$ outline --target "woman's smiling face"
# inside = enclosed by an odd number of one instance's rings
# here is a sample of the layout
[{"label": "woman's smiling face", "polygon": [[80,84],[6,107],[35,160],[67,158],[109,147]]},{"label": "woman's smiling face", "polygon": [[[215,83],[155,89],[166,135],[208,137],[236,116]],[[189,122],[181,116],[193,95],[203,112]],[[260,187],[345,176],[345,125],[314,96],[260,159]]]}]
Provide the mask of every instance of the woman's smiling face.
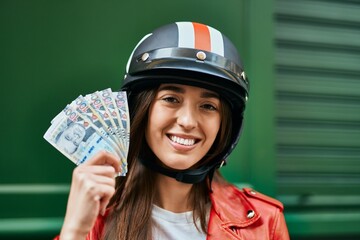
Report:
[{"label": "woman's smiling face", "polygon": [[177,84],[161,84],[149,109],[149,116],[146,131],[146,139],[150,148],[163,164],[170,168],[180,170],[188,169],[202,159],[209,150],[213,144],[220,128],[221,120],[221,103],[218,94],[209,90],[192,86]]}]

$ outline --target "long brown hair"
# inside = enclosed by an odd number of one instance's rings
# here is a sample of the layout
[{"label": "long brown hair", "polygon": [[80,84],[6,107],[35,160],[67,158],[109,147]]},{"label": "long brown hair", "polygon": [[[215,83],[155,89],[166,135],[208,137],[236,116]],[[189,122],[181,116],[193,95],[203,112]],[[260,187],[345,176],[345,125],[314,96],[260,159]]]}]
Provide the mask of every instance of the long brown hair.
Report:
[{"label": "long brown hair", "polygon": [[[141,153],[148,147],[145,138],[145,130],[148,118],[148,114],[149,108],[157,92],[157,88],[151,88],[138,93],[131,98],[134,100],[131,110],[132,114],[131,119],[130,139],[131,139],[128,156],[128,172],[126,177],[118,177],[116,180],[116,191],[109,204],[110,211],[105,223],[102,239],[111,240],[152,240],[152,222],[151,217],[152,207],[155,197],[155,188],[156,174],[142,165],[138,159]],[[208,180],[199,183],[193,184],[190,194],[190,199],[193,205],[193,216],[194,220],[199,219],[201,225],[196,227],[206,233],[207,229],[206,215],[207,211],[206,205],[209,203],[209,184]],[[208,162],[221,152],[228,144],[231,133],[231,114],[230,109],[227,104],[222,101],[221,112],[221,124],[219,132],[213,146],[205,157],[196,165],[201,165]]]}]

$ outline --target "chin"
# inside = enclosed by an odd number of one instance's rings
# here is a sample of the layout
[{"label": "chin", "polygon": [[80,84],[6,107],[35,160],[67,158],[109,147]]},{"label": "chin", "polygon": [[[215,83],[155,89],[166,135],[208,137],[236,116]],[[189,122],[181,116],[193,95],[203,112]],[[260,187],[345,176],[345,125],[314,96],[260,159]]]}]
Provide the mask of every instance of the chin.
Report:
[{"label": "chin", "polygon": [[188,164],[190,163],[188,162],[184,163],[185,159],[184,161],[178,161],[174,160],[174,161],[163,162],[164,165],[169,168],[173,170],[178,170],[183,171],[181,170],[186,170],[192,167],[195,163]]},{"label": "chin", "polygon": [[185,170],[191,167],[192,166],[186,166],[178,164],[169,164],[167,165],[166,163],[166,167],[170,168],[171,170],[175,170],[180,171]]}]

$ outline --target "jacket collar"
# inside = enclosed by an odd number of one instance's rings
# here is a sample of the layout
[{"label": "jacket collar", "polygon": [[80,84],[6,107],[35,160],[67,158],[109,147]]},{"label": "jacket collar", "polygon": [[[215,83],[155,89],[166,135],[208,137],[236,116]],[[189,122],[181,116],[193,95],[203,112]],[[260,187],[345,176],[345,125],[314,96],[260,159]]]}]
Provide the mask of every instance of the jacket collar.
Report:
[{"label": "jacket collar", "polygon": [[220,183],[213,181],[211,187],[212,185],[212,191],[210,194],[212,205],[212,211],[217,215],[219,219],[222,223],[223,227],[239,228],[243,228],[248,226],[254,223],[261,218],[260,214],[251,203],[243,192],[232,185]]}]

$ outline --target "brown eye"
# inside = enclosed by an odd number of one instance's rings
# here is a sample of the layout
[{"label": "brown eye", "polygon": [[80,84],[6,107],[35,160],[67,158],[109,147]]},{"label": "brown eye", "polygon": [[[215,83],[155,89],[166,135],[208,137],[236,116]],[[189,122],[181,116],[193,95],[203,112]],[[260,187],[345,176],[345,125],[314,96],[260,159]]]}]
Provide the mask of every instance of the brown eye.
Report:
[{"label": "brown eye", "polygon": [[170,103],[179,103],[178,99],[177,99],[174,97],[165,97],[161,99],[164,101]]},{"label": "brown eye", "polygon": [[211,111],[216,111],[217,110],[216,106],[215,106],[211,104],[203,104],[201,107],[204,109]]}]

